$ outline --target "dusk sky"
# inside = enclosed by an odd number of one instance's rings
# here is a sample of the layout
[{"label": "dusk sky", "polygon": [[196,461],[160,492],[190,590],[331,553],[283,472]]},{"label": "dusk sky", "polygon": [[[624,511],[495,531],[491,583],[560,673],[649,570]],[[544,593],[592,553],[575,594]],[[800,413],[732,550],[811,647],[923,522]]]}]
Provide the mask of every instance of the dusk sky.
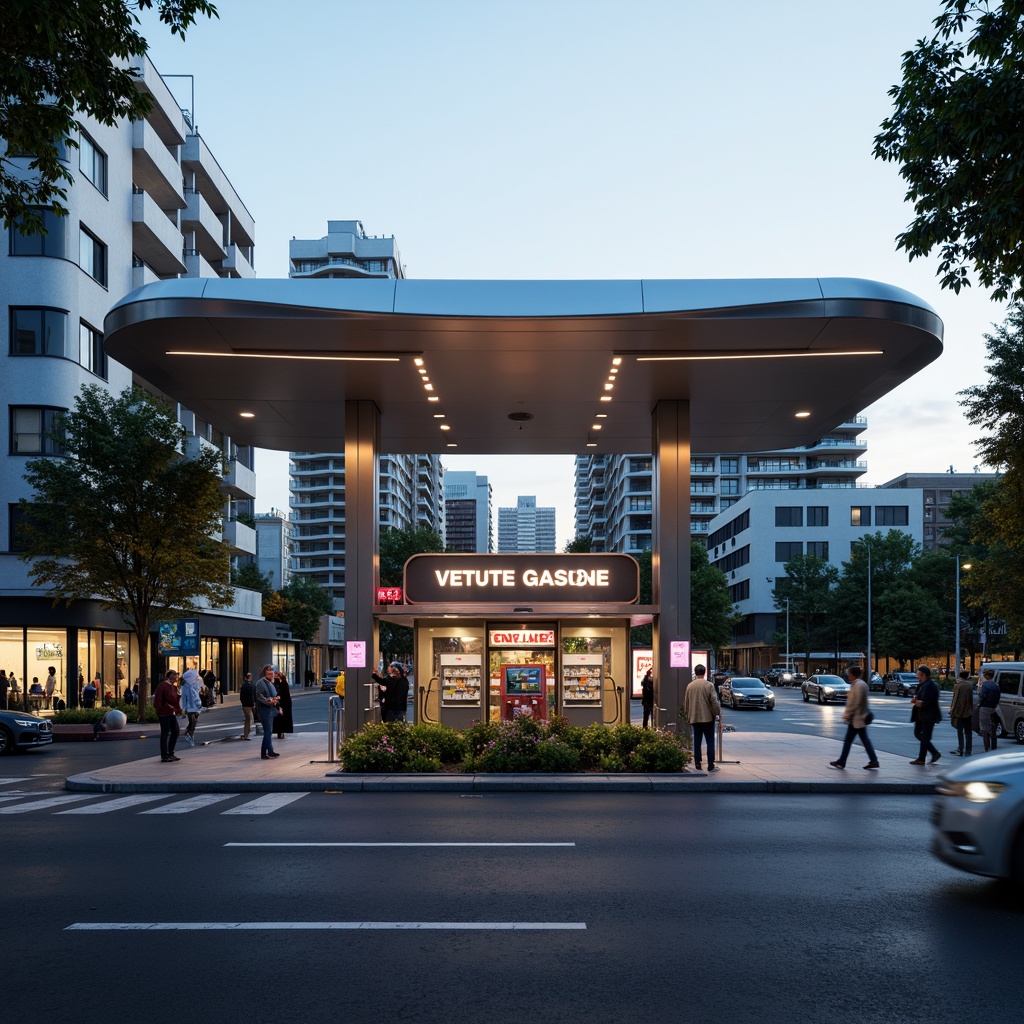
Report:
[{"label": "dusk sky", "polygon": [[[193,109],[197,127],[257,222],[256,270],[260,277],[287,277],[289,238],[321,238],[330,219],[359,219],[368,234],[394,235],[410,278],[559,279],[862,277],[899,285],[931,303],[946,324],[942,358],[865,411],[869,485],[906,473],[982,470],[956,392],[985,379],[983,336],[1006,312],[977,287],[957,295],[938,289],[935,257],[910,263],[893,241],[913,216],[896,167],[872,159],[872,140],[892,104],[886,91],[900,79],[901,54],[930,31],[939,0],[863,0],[855,5],[793,0],[698,3],[691,0],[487,0],[381,0],[354,4],[340,0],[217,0],[220,20],[198,22],[183,43],[145,17],[151,59],[161,73],[194,75],[170,81],[181,104]],[[572,457],[462,457],[443,459],[447,466],[489,475],[496,509],[527,493],[556,508],[559,548],[572,536]],[[287,454],[259,452],[257,510],[288,507]],[[745,397],[723,395],[722,414]]]}]

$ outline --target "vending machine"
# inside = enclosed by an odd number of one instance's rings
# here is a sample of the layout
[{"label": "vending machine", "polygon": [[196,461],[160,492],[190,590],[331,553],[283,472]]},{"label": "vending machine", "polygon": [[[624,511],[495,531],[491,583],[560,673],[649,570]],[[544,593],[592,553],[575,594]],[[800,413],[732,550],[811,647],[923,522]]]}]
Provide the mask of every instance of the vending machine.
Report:
[{"label": "vending machine", "polygon": [[545,681],[545,669],[543,665],[503,665],[501,679],[501,720],[512,720],[521,716],[543,719],[547,719],[547,705]]},{"label": "vending machine", "polygon": [[466,728],[481,717],[482,675],[482,655],[473,653],[448,653],[440,655],[441,721],[455,728]]},{"label": "vending machine", "polygon": [[565,653],[562,657],[562,701],[565,715],[574,725],[585,725],[602,721],[602,713],[605,681],[604,658],[602,652],[592,653]]}]

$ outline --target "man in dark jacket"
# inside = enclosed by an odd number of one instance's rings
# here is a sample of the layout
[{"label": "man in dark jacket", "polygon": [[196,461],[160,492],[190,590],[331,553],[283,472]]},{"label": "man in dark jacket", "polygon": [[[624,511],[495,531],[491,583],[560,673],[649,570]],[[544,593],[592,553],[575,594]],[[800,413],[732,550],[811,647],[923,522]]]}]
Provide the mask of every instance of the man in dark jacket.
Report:
[{"label": "man in dark jacket", "polygon": [[914,733],[920,744],[919,757],[909,763],[923,766],[926,762],[926,755],[930,755],[930,764],[939,761],[940,753],[931,741],[933,728],[941,719],[938,685],[931,678],[930,667],[922,665],[916,670],[919,683],[916,693],[912,700],[913,709],[911,719],[915,726]]},{"label": "man in dark jacket", "polygon": [[240,739],[251,740],[250,731],[255,719],[255,690],[251,673],[246,672],[242,683],[239,689],[239,697],[243,712],[243,733]]},{"label": "man in dark jacket", "polygon": [[372,672],[372,677],[378,684],[380,692],[381,716],[383,722],[405,721],[406,717],[409,687],[409,680],[400,661],[392,661],[388,667],[386,677]]}]

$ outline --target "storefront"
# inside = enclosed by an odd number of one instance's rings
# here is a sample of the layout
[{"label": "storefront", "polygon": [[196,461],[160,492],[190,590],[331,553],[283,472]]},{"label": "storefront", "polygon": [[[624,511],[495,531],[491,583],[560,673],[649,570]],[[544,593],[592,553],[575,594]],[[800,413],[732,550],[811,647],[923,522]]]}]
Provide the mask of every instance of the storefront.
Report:
[{"label": "storefront", "polygon": [[[639,567],[631,556],[602,554],[518,555],[416,555],[406,565],[402,604],[382,607],[377,619],[412,626],[414,633],[415,720],[464,728],[479,720],[509,720],[522,716],[544,718],[563,714],[573,725],[616,724],[629,721],[630,627],[650,620],[650,609],[639,608]],[[367,706],[372,706],[372,684],[368,684]]]}]

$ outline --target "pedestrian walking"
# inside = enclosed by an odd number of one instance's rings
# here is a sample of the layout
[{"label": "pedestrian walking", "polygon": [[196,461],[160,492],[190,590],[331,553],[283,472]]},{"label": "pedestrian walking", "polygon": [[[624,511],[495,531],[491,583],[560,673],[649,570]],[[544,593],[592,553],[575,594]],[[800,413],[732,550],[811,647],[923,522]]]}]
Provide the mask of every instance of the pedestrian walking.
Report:
[{"label": "pedestrian walking", "polygon": [[255,690],[251,673],[246,672],[242,683],[239,689],[239,697],[243,712],[243,733],[240,739],[251,740],[250,731],[255,718]]},{"label": "pedestrian walking", "polygon": [[687,685],[684,695],[683,704],[684,713],[692,728],[694,763],[696,769],[700,770],[702,765],[701,745],[702,739],[707,749],[708,772],[714,772],[718,770],[714,763],[715,759],[715,743],[714,730],[715,722],[721,714],[721,706],[713,685],[707,680],[705,666],[699,664],[694,671],[695,678]]},{"label": "pedestrian walking", "polygon": [[168,671],[154,693],[154,707],[158,716],[161,730],[160,739],[161,761],[167,763],[181,760],[174,752],[180,729],[176,717],[183,714],[176,685],[177,673],[174,669]]},{"label": "pedestrian walking", "polygon": [[53,695],[57,685],[56,666],[49,666],[47,678],[44,685],[45,690],[46,706],[47,709],[52,709]]},{"label": "pedestrian walking", "polygon": [[998,685],[995,681],[995,673],[993,669],[989,668],[983,670],[982,676],[979,687],[979,731],[983,741],[985,752],[996,750],[999,727],[999,721],[997,707],[1000,702],[1001,694]]},{"label": "pedestrian walking", "polygon": [[0,710],[8,710],[8,696],[9,681],[5,670],[0,669]]},{"label": "pedestrian walking", "polygon": [[951,724],[955,728],[957,735],[957,749],[950,752],[956,756],[972,756],[972,732],[974,688],[970,681],[970,673],[966,670],[961,670],[953,691],[949,715]]},{"label": "pedestrian walking", "polygon": [[932,742],[932,734],[935,724],[941,721],[941,712],[939,704],[939,689],[937,684],[931,677],[931,669],[923,664],[917,670],[918,685],[916,693],[912,699],[912,708],[911,721],[915,724],[914,733],[920,744],[918,757],[909,763],[923,766],[926,762],[926,756],[930,754],[930,763],[936,763],[940,758],[940,753]]},{"label": "pedestrian walking", "polygon": [[653,674],[651,669],[648,669],[641,681],[641,701],[643,712],[643,728],[648,729],[653,715],[654,699],[654,693]]},{"label": "pedestrian walking", "polygon": [[874,715],[870,710],[868,688],[862,677],[862,669],[858,666],[850,666],[847,670],[847,678],[851,684],[843,714],[843,720],[848,724],[840,757],[830,763],[830,767],[840,770],[844,769],[854,741],[859,738],[869,759],[869,763],[863,766],[866,770],[875,770],[880,767],[875,750],[868,735],[867,728]]},{"label": "pedestrian walking", "polygon": [[190,747],[195,747],[195,730],[203,705],[200,693],[201,683],[200,674],[194,669],[187,669],[182,676],[182,686],[180,696],[180,702],[187,719],[187,723],[184,733],[185,742]]},{"label": "pedestrian walking", "polygon": [[255,693],[256,703],[263,731],[263,739],[261,747],[261,759],[276,758],[280,756],[273,748],[272,739],[274,728],[274,720],[279,712],[278,706],[280,699],[274,684],[275,671],[274,666],[269,664],[262,667],[260,679],[256,682]]}]

